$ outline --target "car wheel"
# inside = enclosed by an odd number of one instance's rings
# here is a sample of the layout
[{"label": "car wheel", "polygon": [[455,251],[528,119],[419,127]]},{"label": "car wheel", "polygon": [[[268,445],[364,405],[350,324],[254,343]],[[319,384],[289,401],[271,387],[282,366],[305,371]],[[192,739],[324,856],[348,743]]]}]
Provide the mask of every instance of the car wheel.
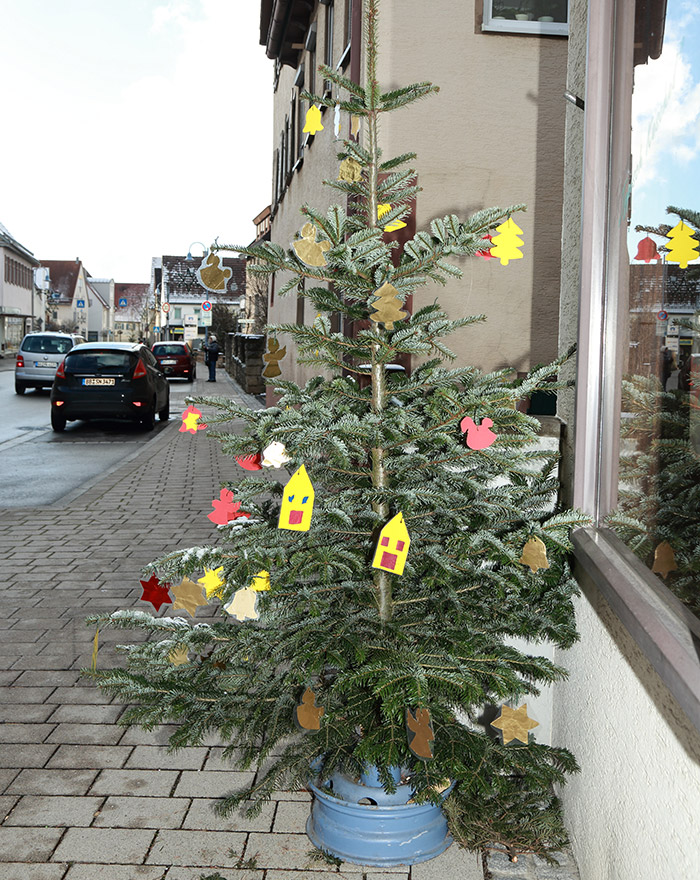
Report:
[{"label": "car wheel", "polygon": [[25,393],[27,386],[23,383],[15,380],[15,393],[19,395],[23,395]]},{"label": "car wheel", "polygon": [[186,381],[191,382],[189,383],[193,382],[196,377],[194,372],[192,371],[189,376],[186,377]]},{"label": "car wheel", "polygon": [[52,407],[51,414],[51,424],[53,431],[59,433],[64,431],[66,426],[66,419],[63,415],[53,408]]},{"label": "car wheel", "polygon": [[146,431],[150,431],[154,429],[155,425],[156,408],[156,401],[154,397],[151,407],[145,415],[140,419],[140,423]]},{"label": "car wheel", "polygon": [[168,421],[170,414],[170,403],[169,392],[166,399],[166,403],[163,409],[160,410],[158,414],[160,421]]}]

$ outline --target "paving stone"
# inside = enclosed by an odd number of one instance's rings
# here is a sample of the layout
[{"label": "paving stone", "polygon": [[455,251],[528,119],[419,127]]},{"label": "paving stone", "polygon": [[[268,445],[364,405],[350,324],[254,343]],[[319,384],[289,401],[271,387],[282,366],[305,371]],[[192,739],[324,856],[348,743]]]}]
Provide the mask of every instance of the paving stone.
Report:
[{"label": "paving stone", "polygon": [[20,723],[5,723],[0,725],[0,743],[42,743],[57,726],[52,724],[30,723],[26,724]]},{"label": "paving stone", "polygon": [[494,880],[528,880],[535,880],[535,876],[533,873],[533,866],[528,856],[520,856],[517,862],[511,862],[507,856],[499,852],[492,852],[488,854],[487,862],[489,870]]},{"label": "paving stone", "polygon": [[33,722],[38,723],[45,722],[50,716],[56,707],[52,704],[40,704],[18,703],[14,704],[0,705],[0,723],[15,722]]},{"label": "paving stone", "polygon": [[304,801],[309,802],[313,799],[311,795],[307,790],[276,790],[271,793],[271,798],[276,801]]},{"label": "paving stone", "polygon": [[260,815],[250,818],[235,810],[229,817],[221,817],[213,810],[218,801],[216,798],[193,798],[189,811],[183,824],[183,828],[205,830],[258,831],[267,832],[271,830],[276,803],[272,802],[263,803]]},{"label": "paving stone", "polygon": [[91,825],[95,813],[103,802],[102,797],[24,796],[20,800],[5,823],[6,826],[87,826]]},{"label": "paving stone", "polygon": [[146,731],[134,726],[128,727],[121,742],[122,745],[167,745],[169,738],[177,729],[177,725],[164,725],[152,731]]},{"label": "paving stone", "polygon": [[230,771],[235,769],[234,764],[229,760],[225,760],[222,756],[224,749],[221,747],[212,747],[209,752],[208,756],[203,769],[208,770],[213,770]]},{"label": "paving stone", "polygon": [[73,768],[97,769],[110,768],[117,769],[123,767],[131,752],[133,747],[123,746],[91,745],[69,745],[65,744],[59,746],[47,764],[47,768],[60,768],[64,769]]},{"label": "paving stone", "polygon": [[127,864],[131,862],[138,864],[143,863],[154,836],[153,830],[89,828],[69,828],[60,843],[53,856],[52,861],[83,862],[105,864]]},{"label": "paving stone", "polygon": [[287,801],[289,802],[279,802],[274,822],[273,830],[276,832],[299,833],[304,833],[306,822],[310,814],[309,804],[305,802]]},{"label": "paving stone", "polygon": [[126,764],[126,768],[151,768],[185,770],[201,770],[208,750],[204,747],[190,747],[174,752],[170,752],[163,746],[142,746],[135,746]]},{"label": "paving stone", "polygon": [[4,823],[3,822],[19,799],[19,796],[0,796],[0,824]]},{"label": "paving stone", "polygon": [[314,848],[306,834],[291,834],[287,833],[271,834],[252,832],[249,837],[245,852],[245,859],[256,857],[256,866],[261,868],[284,869],[307,869],[314,864],[309,855]]},{"label": "paving stone", "polygon": [[5,793],[10,794],[16,793],[26,795],[85,795],[97,774],[95,770],[75,769],[27,769],[21,771],[12,783],[7,788]]},{"label": "paving stone", "polygon": [[[208,876],[216,872],[217,869],[210,866],[197,868],[192,866],[188,867],[172,866],[165,876],[165,880],[198,880],[202,876]],[[264,874],[263,870],[244,870],[234,869],[223,876],[230,880],[263,880]],[[296,880],[307,880],[298,873],[295,876]],[[131,878],[126,878],[126,880],[131,880]],[[334,877],[338,878],[337,873]]]},{"label": "paving stone", "polygon": [[471,853],[453,844],[442,854],[431,860],[414,865],[411,869],[412,880],[443,880],[447,877],[458,877],[462,880],[483,880],[482,857],[480,853]]},{"label": "paving stone", "polygon": [[[178,771],[103,769],[91,789],[90,794],[114,795],[151,796],[169,796],[178,777]],[[177,792],[177,796],[183,796]]]},{"label": "paving stone", "polygon": [[181,827],[182,820],[190,805],[190,800],[185,798],[172,798],[113,796],[107,799],[93,823],[95,827],[172,829]]},{"label": "paving stone", "polygon": [[15,662],[14,666],[25,670],[43,670],[52,671],[58,669],[69,669],[77,656],[77,652],[71,654],[66,653],[58,655],[41,655],[29,657],[25,656],[18,658]]},{"label": "paving stone", "polygon": [[17,685],[30,687],[43,686],[50,684],[53,686],[71,686],[78,680],[80,673],[67,670],[52,670],[50,673],[42,670],[28,670],[21,673],[16,683]]},{"label": "paving stone", "polygon": [[113,724],[99,724],[59,723],[47,737],[46,741],[55,743],[76,744],[84,743],[92,744],[115,745],[123,734],[123,729]]},{"label": "paving stone", "polygon": [[175,791],[175,796],[196,797],[222,797],[251,784],[254,778],[254,773],[250,772],[222,771],[183,771]]},{"label": "paving stone", "polygon": [[163,864],[185,866],[205,866],[212,870],[211,866],[224,867],[234,867],[246,841],[246,835],[242,833],[207,831],[170,830],[168,831],[159,831],[146,861],[147,864]]},{"label": "paving stone", "polygon": [[[101,866],[99,870],[99,876],[96,876],[94,865],[73,865],[65,876],[65,880],[161,880],[165,876],[166,866],[157,867],[140,865],[117,865]],[[196,880],[191,874],[188,880]]]},{"label": "paving stone", "polygon": [[[313,866],[305,868],[303,871],[271,870],[266,872],[266,880],[323,880],[323,878],[336,878],[336,880],[356,880],[363,874],[349,874],[342,869],[339,873],[336,869],[325,866],[317,868]],[[407,871],[401,874],[384,874],[376,875],[378,880],[384,880],[385,877],[389,880],[403,880],[409,876]],[[372,876],[374,880],[375,875]]]},{"label": "paving stone", "polygon": [[[50,718],[51,722],[92,724],[114,724],[125,709],[122,705],[101,705],[79,704],[56,706],[52,704],[44,704],[54,709]],[[119,730],[123,735],[123,727]]]},{"label": "paving stone", "polygon": [[24,687],[13,685],[13,686],[0,688],[0,705],[15,703],[44,703],[47,699],[54,691],[55,687]]},{"label": "paving stone", "polygon": [[17,681],[21,674],[15,670],[11,670],[7,671],[0,671],[0,687],[6,687],[12,684]]},{"label": "paving stone", "polygon": [[56,688],[47,701],[48,702],[64,704],[103,704],[110,699],[100,690],[94,687],[79,686],[75,687],[61,687]]},{"label": "paving stone", "polygon": [[34,864],[26,863],[8,862],[6,863],[0,863],[0,880],[63,880],[65,870],[67,866],[64,864]]},{"label": "paving stone", "polygon": [[43,767],[57,748],[55,744],[5,744],[0,751],[0,768],[34,768]]},{"label": "paving stone", "polygon": [[15,768],[13,769],[4,769],[0,770],[0,793],[2,793],[18,774],[20,770]]},{"label": "paving stone", "polygon": [[[2,826],[0,830],[0,862],[16,861],[27,862],[47,862],[65,830],[61,828],[17,828]],[[12,880],[23,880],[22,874]]]}]

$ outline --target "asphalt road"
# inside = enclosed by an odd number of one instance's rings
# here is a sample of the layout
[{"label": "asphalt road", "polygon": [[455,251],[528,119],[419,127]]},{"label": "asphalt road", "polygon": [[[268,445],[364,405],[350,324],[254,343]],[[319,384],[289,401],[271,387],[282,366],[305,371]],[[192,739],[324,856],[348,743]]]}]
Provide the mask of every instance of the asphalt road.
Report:
[{"label": "asphalt road", "polygon": [[[53,433],[50,424],[49,391],[30,390],[21,396],[14,393],[14,372],[3,364],[0,368],[0,509],[40,507],[74,495],[98,476],[103,476],[107,471],[157,437],[167,423],[157,422],[154,432],[146,432],[138,425],[125,422],[69,422],[64,434]],[[190,385],[173,381],[171,385],[171,415],[177,417],[179,403],[191,389]]]}]

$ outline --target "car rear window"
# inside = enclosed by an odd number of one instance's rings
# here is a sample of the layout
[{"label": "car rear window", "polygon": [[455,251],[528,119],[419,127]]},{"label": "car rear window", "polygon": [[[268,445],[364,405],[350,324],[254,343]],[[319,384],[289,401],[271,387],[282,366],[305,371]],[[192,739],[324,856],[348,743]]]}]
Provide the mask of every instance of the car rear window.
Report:
[{"label": "car rear window", "polygon": [[72,340],[68,338],[45,336],[33,336],[25,339],[21,346],[23,351],[35,353],[65,354],[72,348],[73,344]]},{"label": "car rear window", "polygon": [[95,350],[89,351],[77,351],[67,356],[65,363],[65,370],[71,373],[114,374],[123,374],[129,372],[134,364],[133,356],[128,352]]},{"label": "car rear window", "polygon": [[160,357],[168,355],[175,355],[182,356],[188,354],[187,346],[174,344],[154,346],[153,353],[156,357]]}]

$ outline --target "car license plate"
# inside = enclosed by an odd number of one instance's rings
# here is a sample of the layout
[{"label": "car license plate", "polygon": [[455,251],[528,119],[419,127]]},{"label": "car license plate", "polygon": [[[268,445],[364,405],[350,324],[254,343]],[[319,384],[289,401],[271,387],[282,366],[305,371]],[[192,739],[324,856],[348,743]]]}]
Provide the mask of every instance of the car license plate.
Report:
[{"label": "car license plate", "polygon": [[49,368],[56,369],[57,365],[55,363],[49,362],[35,362],[35,367],[42,368]]},{"label": "car license plate", "polygon": [[114,378],[103,378],[87,378],[83,379],[83,384],[91,386],[112,386],[116,383]]},{"label": "car license plate", "polygon": [[172,365],[177,363],[178,362],[174,359],[165,359],[160,362],[164,365]]}]

